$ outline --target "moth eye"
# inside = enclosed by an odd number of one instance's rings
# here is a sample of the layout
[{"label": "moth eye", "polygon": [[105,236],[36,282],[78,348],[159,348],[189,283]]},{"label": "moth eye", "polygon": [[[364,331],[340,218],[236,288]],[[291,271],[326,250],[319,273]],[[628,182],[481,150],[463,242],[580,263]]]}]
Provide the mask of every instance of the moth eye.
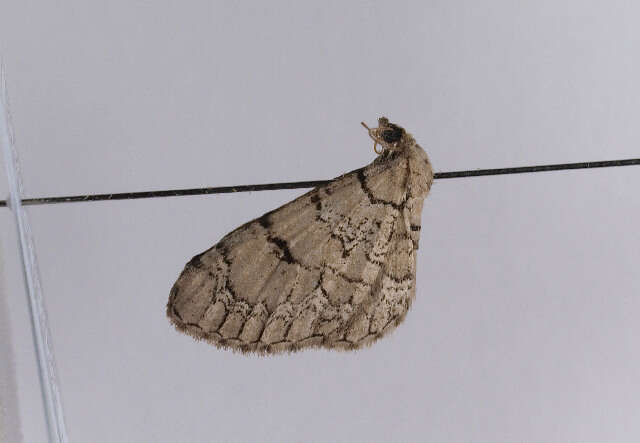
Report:
[{"label": "moth eye", "polygon": [[401,139],[404,131],[401,127],[399,127],[393,124],[388,125],[390,128],[383,131],[382,136],[383,140],[388,143],[395,143]]}]

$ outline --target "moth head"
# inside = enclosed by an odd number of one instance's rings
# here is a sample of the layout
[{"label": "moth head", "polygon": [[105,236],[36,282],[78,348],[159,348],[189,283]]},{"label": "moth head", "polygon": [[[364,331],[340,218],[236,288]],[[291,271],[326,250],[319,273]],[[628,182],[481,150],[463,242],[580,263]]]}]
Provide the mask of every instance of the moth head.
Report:
[{"label": "moth head", "polygon": [[[377,154],[381,154],[385,152],[396,151],[404,149],[413,139],[403,128],[391,122],[385,117],[378,118],[378,128],[369,128],[363,121],[362,124],[368,131],[370,136],[374,141],[374,150]],[[377,145],[382,145],[382,150],[378,151]]]}]

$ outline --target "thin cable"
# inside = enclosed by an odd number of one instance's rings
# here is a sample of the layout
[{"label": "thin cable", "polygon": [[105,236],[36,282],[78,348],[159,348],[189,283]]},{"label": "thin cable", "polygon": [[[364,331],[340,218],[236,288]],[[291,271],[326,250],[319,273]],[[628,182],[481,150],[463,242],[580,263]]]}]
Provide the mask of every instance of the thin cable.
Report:
[{"label": "thin cable", "polygon": [[[308,188],[320,186],[328,183],[332,180],[320,180],[318,181],[311,181],[289,182],[262,184],[198,188],[135,192],[49,197],[29,198],[21,200],[23,205],[39,205],[78,202],[83,202],[113,200],[127,200],[149,198],[170,197],[243,192],[272,190]],[[459,171],[439,172],[434,174],[434,179],[444,179],[470,177],[541,172],[577,169],[584,169],[640,165],[640,158],[630,159],[589,162],[556,164],[520,167],[485,169]],[[6,201],[0,201],[0,207],[6,206]]]}]

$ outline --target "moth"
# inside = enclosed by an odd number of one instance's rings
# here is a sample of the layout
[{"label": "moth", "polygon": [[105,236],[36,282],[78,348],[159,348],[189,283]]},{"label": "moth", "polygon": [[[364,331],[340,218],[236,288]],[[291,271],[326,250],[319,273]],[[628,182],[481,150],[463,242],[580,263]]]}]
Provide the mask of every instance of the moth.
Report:
[{"label": "moth", "polygon": [[166,311],[169,319],[178,330],[221,348],[264,354],[288,352],[321,347],[333,349],[354,350],[370,344],[396,328],[403,320],[415,297],[416,253],[419,243],[423,203],[433,182],[433,171],[427,154],[404,129],[383,117],[378,120],[378,127],[370,129],[363,123],[374,143],[374,151],[379,155],[371,164],[340,176],[292,201],[241,226],[225,236],[215,245],[190,260],[171,289]]}]

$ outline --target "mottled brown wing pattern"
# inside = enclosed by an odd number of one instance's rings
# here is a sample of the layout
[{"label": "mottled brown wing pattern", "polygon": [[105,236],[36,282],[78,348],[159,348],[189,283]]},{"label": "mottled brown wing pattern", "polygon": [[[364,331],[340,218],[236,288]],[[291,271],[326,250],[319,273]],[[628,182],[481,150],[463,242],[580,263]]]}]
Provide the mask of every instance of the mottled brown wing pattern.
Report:
[{"label": "mottled brown wing pattern", "polygon": [[356,349],[373,342],[402,321],[414,297],[415,285],[416,231],[420,228],[410,206],[420,206],[424,196],[413,197],[411,187],[412,161],[408,156],[387,153],[366,167],[344,175],[233,231],[210,249],[196,256],[188,263],[172,289],[167,309],[168,317],[178,329],[217,346],[247,352],[270,353],[293,351],[308,347]]}]

